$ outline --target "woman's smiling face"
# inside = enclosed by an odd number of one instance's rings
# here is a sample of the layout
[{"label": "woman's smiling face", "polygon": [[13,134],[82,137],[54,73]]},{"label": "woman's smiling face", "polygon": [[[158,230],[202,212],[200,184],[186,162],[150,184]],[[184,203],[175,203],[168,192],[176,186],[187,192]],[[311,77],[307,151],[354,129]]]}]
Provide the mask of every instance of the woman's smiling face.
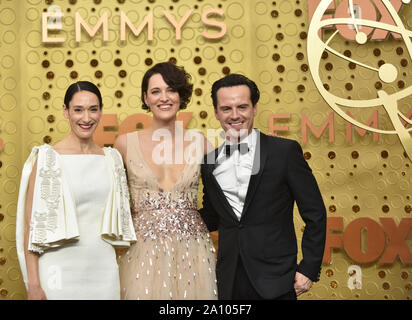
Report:
[{"label": "woman's smiling face", "polygon": [[165,121],[170,120],[175,118],[178,111],[180,107],[180,97],[178,92],[174,89],[169,86],[164,80],[161,74],[155,74],[149,79],[147,92],[145,94],[145,101],[152,113],[154,118]]},{"label": "woman's smiling face", "polygon": [[83,90],[75,93],[70,101],[69,106],[63,106],[64,115],[69,121],[71,128],[72,133],[76,136],[81,139],[91,139],[97,127],[101,117],[102,113],[102,106],[99,105],[99,100],[97,96],[93,93],[88,91]]}]

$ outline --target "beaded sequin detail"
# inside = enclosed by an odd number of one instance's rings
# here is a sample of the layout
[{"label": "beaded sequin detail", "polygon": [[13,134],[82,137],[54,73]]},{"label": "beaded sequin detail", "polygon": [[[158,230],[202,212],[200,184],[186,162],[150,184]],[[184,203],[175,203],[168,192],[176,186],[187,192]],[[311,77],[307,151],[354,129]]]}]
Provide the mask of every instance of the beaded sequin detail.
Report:
[{"label": "beaded sequin detail", "polygon": [[208,233],[207,229],[204,223],[196,209],[196,198],[190,199],[189,193],[178,193],[173,199],[170,192],[165,194],[160,192],[156,195],[146,191],[137,205],[133,205],[133,218],[136,234],[144,239],[148,238],[155,239],[159,238],[166,239],[176,236],[178,240],[192,238],[204,238]]},{"label": "beaded sequin detail", "polygon": [[119,257],[119,262],[122,299],[217,299],[215,267],[215,251],[206,226],[197,210],[198,181],[200,173],[199,165],[194,164],[187,165],[173,188],[166,192],[159,186],[152,172],[146,166],[139,149],[136,147],[138,140],[131,140],[128,134],[127,161],[127,172],[132,204],[132,218],[138,241]]}]

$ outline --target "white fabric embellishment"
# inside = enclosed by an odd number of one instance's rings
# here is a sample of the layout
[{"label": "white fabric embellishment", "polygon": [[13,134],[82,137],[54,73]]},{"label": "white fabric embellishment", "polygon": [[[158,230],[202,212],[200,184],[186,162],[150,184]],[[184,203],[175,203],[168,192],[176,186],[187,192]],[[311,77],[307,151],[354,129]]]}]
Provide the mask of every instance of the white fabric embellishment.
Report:
[{"label": "white fabric embellishment", "polygon": [[59,206],[61,191],[61,170],[55,168],[56,162],[56,156],[52,148],[47,148],[44,166],[39,166],[40,188],[40,199],[44,201],[46,207],[46,211],[35,211],[32,216],[30,228],[31,234],[31,251],[42,253],[44,250],[41,245],[47,243],[47,231],[55,232],[58,225],[58,219],[57,211]]},{"label": "white fabric embellishment", "polygon": [[[42,254],[46,249],[59,247],[70,241],[78,239],[79,233],[76,215],[76,207],[72,192],[64,175],[64,170],[61,166],[58,153],[49,145],[35,146],[25,163],[22,172],[16,216],[16,248],[24,281],[27,288],[27,274],[24,249],[25,217],[27,194],[30,176],[37,160],[37,168],[33,199],[32,212],[29,233],[28,250]],[[128,246],[136,240],[129,204],[129,195],[125,171],[121,157],[117,150],[110,148],[104,148],[105,155],[111,172],[112,188],[102,217],[101,234],[102,239],[114,246]]]}]

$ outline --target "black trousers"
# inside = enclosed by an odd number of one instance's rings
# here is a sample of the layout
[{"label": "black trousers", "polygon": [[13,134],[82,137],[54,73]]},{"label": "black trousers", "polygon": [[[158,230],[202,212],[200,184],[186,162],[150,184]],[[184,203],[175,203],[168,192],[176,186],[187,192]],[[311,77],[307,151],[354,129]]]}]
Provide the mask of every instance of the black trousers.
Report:
[{"label": "black trousers", "polygon": [[[254,288],[250,281],[243,264],[241,257],[239,256],[233,285],[232,294],[232,300],[265,300],[258,293]],[[274,299],[275,300],[297,300],[296,292],[293,290],[285,294]]]}]

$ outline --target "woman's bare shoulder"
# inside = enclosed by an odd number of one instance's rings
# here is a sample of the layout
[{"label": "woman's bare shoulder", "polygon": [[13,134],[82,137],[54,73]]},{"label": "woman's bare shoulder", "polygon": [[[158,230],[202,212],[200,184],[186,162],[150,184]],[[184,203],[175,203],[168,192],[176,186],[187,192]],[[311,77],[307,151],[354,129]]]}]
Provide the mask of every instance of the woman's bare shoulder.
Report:
[{"label": "woman's bare shoulder", "polygon": [[126,157],[127,147],[127,134],[122,134],[117,137],[113,146],[113,148],[117,149],[119,151],[123,158],[124,161]]}]

